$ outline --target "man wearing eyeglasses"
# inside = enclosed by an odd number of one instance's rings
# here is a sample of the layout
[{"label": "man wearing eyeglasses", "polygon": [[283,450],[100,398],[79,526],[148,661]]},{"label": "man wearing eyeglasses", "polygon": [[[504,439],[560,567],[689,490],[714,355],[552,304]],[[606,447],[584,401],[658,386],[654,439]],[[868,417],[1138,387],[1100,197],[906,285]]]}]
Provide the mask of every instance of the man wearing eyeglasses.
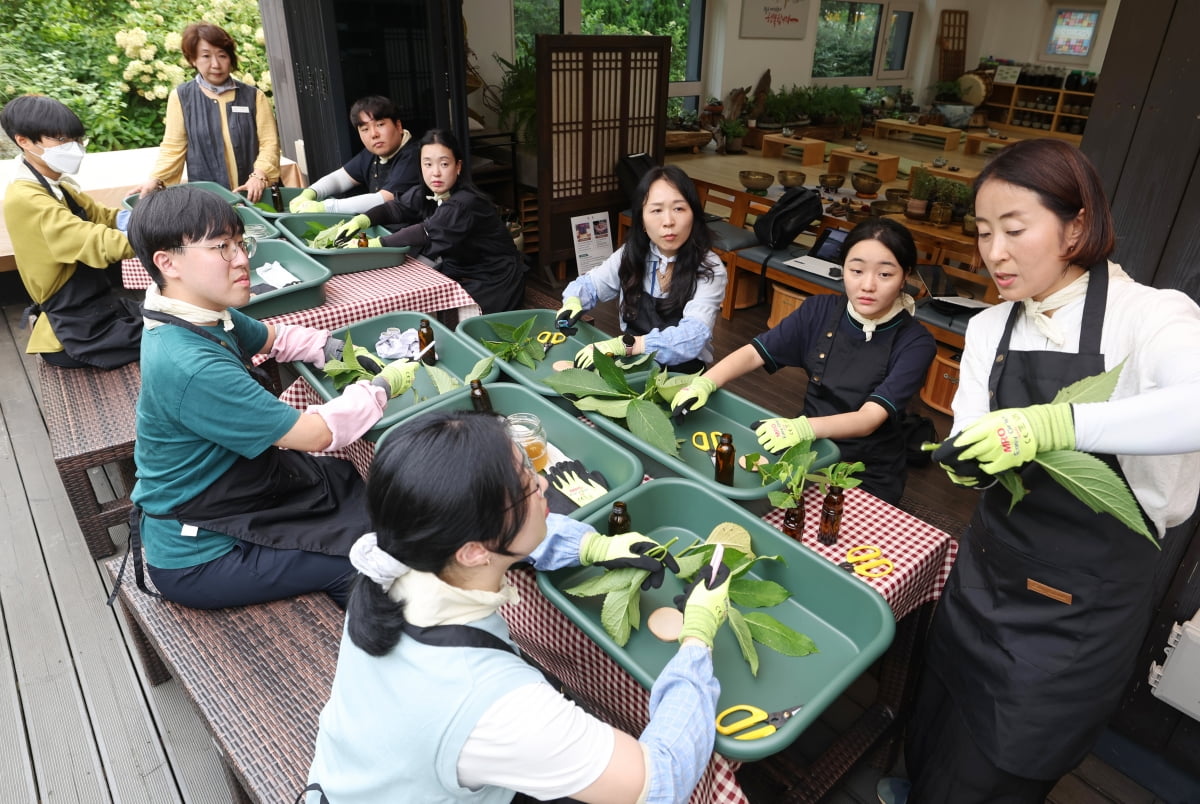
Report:
[{"label": "man wearing eyeglasses", "polygon": [[86,195],[70,175],[78,172],[86,147],[83,124],[75,113],[59,101],[42,95],[24,95],[11,100],[0,112],[0,126],[22,151],[14,177],[4,195],[4,213],[22,283],[33,302],[25,316],[36,316],[26,351],[58,367],[71,368],[90,366],[109,370],[138,360],[142,327],[137,302],[115,294],[104,268],[134,253],[123,231],[128,212],[105,207]]},{"label": "man wearing eyeglasses", "polygon": [[388,399],[410,388],[418,363],[399,359],[387,365],[357,346],[354,356],[378,374],[347,387],[339,397],[301,413],[280,400],[258,380],[252,358],[258,353],[283,361],[302,360],[323,368],[327,359],[340,358],[344,344],[322,329],[259,322],[236,310],[250,298],[250,258],[257,249],[233,207],[210,192],[180,184],[141,198],[130,220],[130,238],[153,283],[147,290],[142,355],[142,386],[137,405],[135,457],[139,477],[132,493],[131,554],[137,562],[142,543],[150,576],[163,597],[200,609],[238,606],[324,590],[343,606],[354,574],[347,557],[351,544],[369,528],[363,482],[349,462],[307,453],[339,449],[356,440],[379,420]]}]

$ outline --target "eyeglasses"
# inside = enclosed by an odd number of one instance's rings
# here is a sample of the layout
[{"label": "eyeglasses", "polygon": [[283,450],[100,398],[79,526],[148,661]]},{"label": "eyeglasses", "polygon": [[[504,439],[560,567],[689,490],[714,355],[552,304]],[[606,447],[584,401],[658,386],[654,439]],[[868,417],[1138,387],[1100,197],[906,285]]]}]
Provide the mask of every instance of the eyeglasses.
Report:
[{"label": "eyeglasses", "polygon": [[50,140],[62,145],[72,142],[79,143],[82,147],[86,148],[90,141],[89,137],[61,137],[48,135],[42,138]]},{"label": "eyeglasses", "polygon": [[215,245],[206,245],[196,244],[175,246],[176,249],[201,248],[216,250],[226,262],[233,262],[240,251],[248,257],[253,257],[257,248],[257,240],[252,237],[245,237],[241,242],[230,239],[226,239]]},{"label": "eyeglasses", "polygon": [[524,469],[533,479],[534,485],[534,489],[529,496],[533,496],[535,494],[544,498],[545,494],[541,483],[541,479],[528,455],[520,444],[516,444],[517,448],[522,456],[522,464]]}]

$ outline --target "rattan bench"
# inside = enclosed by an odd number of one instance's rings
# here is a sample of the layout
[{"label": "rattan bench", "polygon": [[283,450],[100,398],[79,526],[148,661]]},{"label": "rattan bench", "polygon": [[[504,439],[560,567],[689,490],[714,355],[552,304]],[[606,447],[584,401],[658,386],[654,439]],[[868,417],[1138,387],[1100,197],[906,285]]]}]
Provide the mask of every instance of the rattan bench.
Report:
[{"label": "rattan bench", "polygon": [[[215,610],[197,610],[148,596],[137,589],[128,570],[119,596],[148,680],[157,685],[174,675],[208,727],[222,755],[235,802],[291,802],[304,785],[314,748],[320,711],[328,699],[335,671],[344,615],[327,595],[320,593],[246,607]],[[113,558],[104,563],[111,577],[115,578],[121,559]]]},{"label": "rattan bench", "polygon": [[[62,369],[38,360],[42,400],[41,408],[49,434],[53,457],[91,556],[98,559],[112,554],[116,549],[107,528],[127,521],[131,505],[129,496],[134,480],[133,461],[136,401],[140,388],[140,366],[136,363],[108,371],[89,368]],[[100,503],[94,491],[87,471],[111,463],[119,464],[125,486],[124,493],[112,501]]]}]

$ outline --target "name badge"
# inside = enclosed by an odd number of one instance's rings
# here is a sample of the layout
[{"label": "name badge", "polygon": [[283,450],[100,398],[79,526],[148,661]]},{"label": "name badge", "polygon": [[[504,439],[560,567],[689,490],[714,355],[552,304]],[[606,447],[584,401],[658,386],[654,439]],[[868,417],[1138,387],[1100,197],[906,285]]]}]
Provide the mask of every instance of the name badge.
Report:
[{"label": "name badge", "polygon": [[198,537],[199,530],[197,526],[188,524],[183,524],[181,528],[181,535],[185,537],[194,538]]},{"label": "name badge", "polygon": [[247,106],[232,105],[230,108],[231,112],[248,114],[251,112]]}]

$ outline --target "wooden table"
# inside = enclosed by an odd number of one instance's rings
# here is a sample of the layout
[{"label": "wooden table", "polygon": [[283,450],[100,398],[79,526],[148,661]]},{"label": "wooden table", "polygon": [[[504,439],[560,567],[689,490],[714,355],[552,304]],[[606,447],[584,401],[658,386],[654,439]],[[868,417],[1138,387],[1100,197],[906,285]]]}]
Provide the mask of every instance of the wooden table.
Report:
[{"label": "wooden table", "polygon": [[943,143],[943,150],[952,151],[957,149],[963,132],[960,129],[934,125],[920,125],[901,120],[884,119],[875,122],[875,135],[886,140],[893,133],[905,133],[941,139]]},{"label": "wooden table", "polygon": [[829,173],[848,173],[851,160],[860,160],[876,165],[875,176],[884,182],[895,180],[898,174],[899,166],[899,156],[880,152],[875,154],[865,151],[856,151],[850,148],[840,148],[832,151],[829,156]]},{"label": "wooden table", "polygon": [[805,166],[818,165],[824,163],[826,141],[801,137],[785,136],[781,134],[771,134],[763,136],[762,149],[762,156],[769,158],[782,157],[786,149],[790,147],[802,148],[803,153],[800,163]]},{"label": "wooden table", "polygon": [[966,133],[966,140],[963,149],[964,155],[970,155],[977,154],[984,143],[995,144],[1003,146],[1011,143],[1020,141],[1020,138],[1002,134],[995,136],[986,133],[972,132]]},{"label": "wooden table", "polygon": [[[934,176],[954,179],[968,184],[972,183],[978,176],[980,171],[964,167],[948,165],[941,167],[936,167],[929,163],[922,163],[921,168]],[[909,188],[911,191],[912,178],[910,172]]]}]

